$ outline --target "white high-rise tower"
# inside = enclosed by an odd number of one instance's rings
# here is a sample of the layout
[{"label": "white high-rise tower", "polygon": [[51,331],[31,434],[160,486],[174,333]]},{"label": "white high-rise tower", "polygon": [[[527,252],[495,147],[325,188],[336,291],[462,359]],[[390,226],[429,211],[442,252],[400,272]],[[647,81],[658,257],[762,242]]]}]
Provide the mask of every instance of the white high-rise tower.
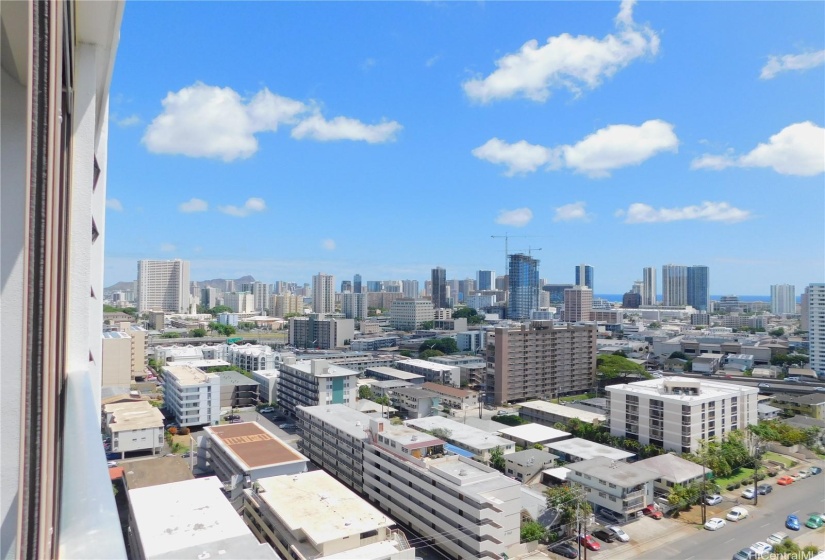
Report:
[{"label": "white high-rise tower", "polygon": [[795,286],[784,284],[779,285],[771,285],[770,289],[771,301],[771,312],[777,315],[792,314],[796,313],[796,307]]},{"label": "white high-rise tower", "polygon": [[810,367],[820,375],[825,374],[825,283],[815,283],[808,286],[806,291],[807,297],[808,321],[808,330]]},{"label": "white high-rise tower", "polygon": [[642,305],[655,305],[657,300],[656,271],[655,267],[645,267],[643,270],[643,276],[642,283],[643,283],[641,295],[642,295]]},{"label": "white high-rise tower", "polygon": [[687,306],[687,266],[669,264],[662,267],[662,286],[663,297],[662,304],[665,306]]},{"label": "white high-rise tower", "polygon": [[150,310],[178,313],[189,313],[191,296],[190,291],[189,261],[177,259],[173,260],[138,260],[138,286],[137,307],[139,313]]},{"label": "white high-rise tower", "polygon": [[335,311],[335,297],[334,276],[321,273],[317,275],[313,276],[312,285],[312,300],[313,312],[320,313],[331,313]]}]

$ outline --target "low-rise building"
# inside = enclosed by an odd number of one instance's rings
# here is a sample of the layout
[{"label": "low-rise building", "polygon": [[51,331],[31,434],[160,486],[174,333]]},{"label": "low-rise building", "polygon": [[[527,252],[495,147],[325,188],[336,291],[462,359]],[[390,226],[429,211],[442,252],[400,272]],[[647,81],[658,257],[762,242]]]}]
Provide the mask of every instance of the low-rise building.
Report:
[{"label": "low-rise building", "polygon": [[720,368],[722,356],[711,354],[702,354],[702,355],[693,359],[692,364],[692,370],[694,373],[713,374]]},{"label": "low-rise building", "polygon": [[603,424],[606,420],[606,415],[582,410],[572,407],[540,400],[519,403],[519,416],[525,420],[552,427],[557,423],[565,423],[573,418],[590,424]]},{"label": "low-rise building", "polygon": [[276,476],[259,479],[245,494],[243,517],[254,534],[263,542],[267,542],[284,557],[299,560],[330,558],[369,560],[415,560],[415,549],[409,545],[405,536],[395,528],[395,522],[322,470],[291,476]]},{"label": "low-rise building", "polygon": [[367,377],[375,379],[379,381],[401,381],[408,382],[415,385],[421,385],[426,381],[425,376],[391,367],[370,367],[365,369],[364,373]]},{"label": "low-rise building", "polygon": [[529,423],[521,425],[505,428],[498,430],[498,434],[507,439],[513,441],[516,445],[526,449],[539,445],[545,446],[551,443],[571,438],[571,434],[551,427],[536,423]]},{"label": "low-rise building", "polygon": [[258,403],[263,404],[276,403],[278,397],[277,392],[280,373],[280,369],[273,369],[269,370],[260,370],[251,372],[253,379],[258,382]]},{"label": "low-rise building", "polygon": [[574,463],[600,457],[608,459],[612,461],[623,462],[634,457],[634,454],[626,451],[580,438],[572,438],[549,443],[546,446],[549,451],[557,455],[566,462],[570,463]]},{"label": "low-rise building", "polygon": [[486,463],[490,461],[491,453],[496,449],[500,450],[504,455],[515,452],[515,443],[509,440],[474,427],[440,416],[431,416],[406,421],[405,425],[426,433],[434,434],[441,439],[473,454],[473,458]]},{"label": "low-rise building", "polygon": [[505,472],[508,476],[525,483],[532,480],[535,476],[546,469],[553,468],[558,457],[548,452],[536,449],[525,449],[525,450],[508,454],[504,456],[506,465]]},{"label": "low-rise building", "polygon": [[762,403],[757,403],[757,413],[759,421],[770,420],[780,418],[781,412],[782,414],[782,409],[775,407]]},{"label": "low-rise building", "polygon": [[133,378],[132,369],[132,338],[127,332],[113,331],[102,332],[101,387],[122,388],[129,389]]},{"label": "low-rise building", "polygon": [[395,368],[400,370],[409,372],[424,376],[427,381],[460,387],[461,381],[460,371],[459,367],[432,362],[427,360],[413,359],[399,360],[395,363]]},{"label": "low-rise building", "polygon": [[206,427],[200,440],[197,458],[199,468],[205,472],[214,472],[224,485],[224,490],[231,501],[239,500],[243,490],[262,478],[281,475],[292,475],[307,472],[309,459],[298,452],[256,422],[240,423]]},{"label": "low-rise building", "polygon": [[441,405],[447,408],[461,410],[478,407],[478,394],[477,392],[432,382],[427,382],[422,385],[422,388],[433,392],[437,394],[441,397]]},{"label": "low-rise building", "polygon": [[349,319],[328,317],[322,313],[313,313],[306,316],[298,317],[290,317],[289,322],[289,344],[295,347],[304,348],[329,349],[342,348],[354,338],[354,319]]},{"label": "low-rise building", "polygon": [[145,401],[108,404],[103,407],[105,416],[104,425],[105,433],[111,437],[111,453],[121,453],[122,458],[126,452],[143,451],[151,451],[154,455],[162,450],[165,442],[164,429],[164,418],[159,409]]},{"label": "low-rise building", "polygon": [[[404,417],[413,419],[426,417],[438,414],[441,408],[441,403],[439,395],[430,391],[414,386],[385,390],[384,394],[390,398],[392,405],[398,409]],[[402,383],[400,382],[378,382],[381,383]]]},{"label": "low-rise building", "polygon": [[734,354],[732,355],[728,355],[725,361],[725,369],[743,371],[754,368],[754,356],[749,354]]},{"label": "low-rise building", "polygon": [[216,372],[220,379],[220,406],[223,408],[241,408],[258,405],[259,400],[258,395],[259,383],[253,379],[235,371],[229,370]]},{"label": "low-rise building", "polygon": [[801,395],[778,393],[773,396],[772,405],[781,409],[783,414],[788,416],[797,415],[807,416],[816,419],[825,419],[825,394],[819,393],[813,393]]},{"label": "low-rise building", "polygon": [[644,508],[654,501],[653,482],[659,475],[653,471],[603,456],[598,456],[568,466],[567,480],[584,488],[587,492],[586,499],[592,504],[595,514],[607,509],[625,519],[634,517]]},{"label": "low-rise building", "polygon": [[260,370],[275,369],[280,361],[280,355],[269,346],[247,344],[245,345],[229,345],[227,352],[226,358],[228,362],[245,370],[250,372]]},{"label": "low-rise building", "polygon": [[318,359],[297,361],[288,357],[280,367],[281,373],[278,386],[278,403],[290,414],[294,416],[297,406],[313,406],[321,404],[344,404],[351,407],[355,405],[357,394],[357,382],[358,372],[347,368],[331,364],[325,360]]},{"label": "low-rise building", "polygon": [[713,473],[700,465],[682,458],[672,453],[668,453],[635,462],[633,465],[657,473],[657,477],[654,482],[654,492],[658,494],[669,494],[673,486],[677,484],[684,486],[702,482],[704,476],[709,476]]},{"label": "low-rise building", "polygon": [[405,331],[412,331],[421,327],[423,323],[434,320],[435,314],[432,301],[407,298],[397,298],[390,304],[390,324],[392,328]]},{"label": "low-rise building", "polygon": [[215,424],[219,422],[221,390],[220,378],[217,374],[207,373],[197,368],[187,365],[167,365],[162,368],[165,382],[164,386],[165,404],[168,409],[182,427]]},{"label": "low-rise building", "polygon": [[376,351],[385,348],[391,348],[396,347],[400,338],[396,336],[385,336],[381,337],[362,338],[351,341],[350,348],[355,351]]},{"label": "low-rise building", "polygon": [[[411,388],[417,386],[407,381],[393,380],[377,381],[370,379],[359,380],[359,384],[366,382],[371,382],[370,386],[374,394],[379,397],[386,396],[391,396],[396,389],[405,388]],[[420,384],[416,387],[420,388]]]}]

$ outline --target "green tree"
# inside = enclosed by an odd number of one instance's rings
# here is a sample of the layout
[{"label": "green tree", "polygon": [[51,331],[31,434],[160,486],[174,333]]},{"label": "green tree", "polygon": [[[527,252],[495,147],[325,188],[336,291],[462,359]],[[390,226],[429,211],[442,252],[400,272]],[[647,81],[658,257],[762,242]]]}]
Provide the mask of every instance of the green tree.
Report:
[{"label": "green tree", "polygon": [[411,351],[407,350],[400,350],[399,353],[400,356],[408,357],[412,357],[413,355]]},{"label": "green tree", "polygon": [[701,484],[696,483],[688,485],[675,484],[671,489],[671,491],[668,497],[668,502],[672,505],[680,509],[686,509],[690,506],[698,502],[701,497]]},{"label": "green tree", "polygon": [[597,358],[597,371],[603,379],[613,379],[619,377],[624,377],[630,374],[639,375],[645,377],[649,376],[644,367],[623,356],[615,354],[609,354],[607,355],[599,355]]},{"label": "green tree", "polygon": [[359,398],[363,399],[372,400],[374,399],[374,393],[369,385],[362,385],[359,389]]},{"label": "green tree", "polygon": [[444,428],[435,428],[428,433],[435,437],[444,440],[449,440],[452,434],[451,430]]},{"label": "green tree", "polygon": [[466,318],[468,325],[473,325],[480,324],[484,322],[484,318],[480,315],[478,313],[476,309],[468,307],[463,307],[453,311],[452,316],[454,318]]},{"label": "green tree", "polygon": [[677,359],[688,360],[688,359],[687,355],[680,351],[675,351],[670,354],[668,359]]},{"label": "green tree", "polygon": [[490,466],[501,472],[504,472],[506,465],[506,461],[503,452],[500,447],[496,447],[491,451],[490,456]]},{"label": "green tree", "polygon": [[520,539],[522,543],[537,541],[541,540],[544,538],[546,531],[542,525],[534,521],[529,521],[522,524],[520,532]]},{"label": "green tree", "polygon": [[648,329],[653,330],[662,328],[661,327],[661,323],[657,321],[653,321],[655,322],[651,322],[648,326]]},{"label": "green tree", "polygon": [[169,338],[167,339],[176,338],[180,338],[180,333],[176,332],[166,332],[161,335],[161,338]]},{"label": "green tree", "polygon": [[202,328],[196,328],[191,331],[191,335],[194,337],[198,338],[205,337],[207,333],[206,329]]},{"label": "green tree", "polygon": [[612,353],[613,355],[618,356],[625,358],[627,358],[628,357],[626,353],[622,350],[617,350]]},{"label": "green tree", "polygon": [[432,329],[434,325],[434,321],[429,320],[431,321],[423,321],[421,324],[421,329],[424,330],[430,330]]},{"label": "green tree", "polygon": [[784,335],[786,330],[782,327],[778,327],[778,328],[768,331],[768,334],[774,337],[780,337]]},{"label": "green tree", "polygon": [[429,349],[441,351],[444,354],[452,354],[458,352],[457,342],[453,338],[443,338],[427,339],[419,346],[419,353]]},{"label": "green tree", "polygon": [[221,313],[230,313],[232,312],[232,308],[224,305],[218,305],[208,311],[211,315],[216,316]]},{"label": "green tree", "polygon": [[592,510],[583,493],[576,488],[568,485],[549,487],[545,492],[545,496],[547,501],[547,507],[556,511],[561,515],[561,524],[568,525],[574,523],[576,519],[577,507],[580,514],[585,517],[589,516]]}]

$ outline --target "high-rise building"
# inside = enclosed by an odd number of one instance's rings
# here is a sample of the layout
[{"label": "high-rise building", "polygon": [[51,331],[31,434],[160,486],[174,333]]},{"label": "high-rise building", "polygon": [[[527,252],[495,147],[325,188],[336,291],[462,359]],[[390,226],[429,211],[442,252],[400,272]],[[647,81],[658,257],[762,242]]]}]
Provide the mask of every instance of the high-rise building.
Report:
[{"label": "high-rise building", "polygon": [[594,281],[594,270],[591,265],[581,264],[575,267],[575,284],[578,286],[587,286],[592,292]]},{"label": "high-rise building", "polygon": [[655,267],[643,267],[642,292],[642,305],[655,305],[657,301],[656,271]]},{"label": "high-rise building", "polygon": [[469,278],[467,279],[461,280],[458,282],[459,286],[459,295],[458,297],[459,301],[464,302],[470,294],[476,290],[476,284],[475,280]]},{"label": "high-rise building", "polygon": [[353,280],[353,292],[356,293],[361,293],[362,291],[362,278],[360,274],[355,274]]},{"label": "high-rise building", "polygon": [[564,291],[575,286],[572,284],[545,284],[541,289],[549,294],[549,305],[554,306],[560,306],[564,304]]},{"label": "high-rise building", "polygon": [[245,283],[241,284],[241,291],[250,293],[253,297],[253,310],[260,313],[267,309],[269,304],[269,297],[270,293],[268,284],[256,281],[257,282]]},{"label": "high-rise building", "polygon": [[776,315],[795,314],[796,308],[795,285],[781,284],[779,285],[771,285],[771,312]]},{"label": "high-rise building", "polygon": [[234,313],[251,313],[255,311],[255,303],[254,296],[248,292],[232,292],[230,293],[225,293],[223,299],[223,305],[230,307]]},{"label": "high-rise building", "polygon": [[641,297],[643,290],[643,281],[639,280],[635,280],[633,284],[631,289],[630,292],[639,295],[641,301]]},{"label": "high-rise building", "polygon": [[491,290],[495,288],[495,271],[491,270],[479,270],[476,274],[476,289],[480,291],[485,290]]},{"label": "high-rise building", "polygon": [[334,276],[321,273],[314,275],[312,281],[312,308],[315,313],[331,313],[335,311],[335,301]]},{"label": "high-rise building", "polygon": [[208,309],[214,308],[217,304],[217,290],[212,287],[204,287],[200,289],[200,305]]},{"label": "high-rise building", "polygon": [[593,291],[585,286],[578,285],[565,290],[564,295],[564,320],[568,322],[576,322],[589,321],[591,312],[593,308]]},{"label": "high-rise building", "polygon": [[668,264],[662,266],[662,292],[663,296],[662,303],[665,306],[687,306],[687,266]]},{"label": "high-rise building", "polygon": [[820,375],[825,375],[825,283],[814,283],[807,286],[808,330],[810,367]]},{"label": "high-rise building", "polygon": [[341,293],[353,292],[353,287],[352,281],[348,280],[343,280],[341,283]]},{"label": "high-rise building", "polygon": [[687,279],[686,283],[687,295],[687,305],[694,307],[697,311],[708,311],[710,307],[709,278],[709,267],[701,265],[695,265],[687,268]]},{"label": "high-rise building", "polygon": [[641,293],[631,292],[624,293],[622,301],[622,307],[625,309],[635,309],[640,307],[641,303]]},{"label": "high-rise building", "polygon": [[419,296],[419,280],[402,280],[402,293],[404,298],[408,298],[417,299]]},{"label": "high-rise building", "polygon": [[402,298],[392,302],[390,309],[390,325],[395,329],[410,331],[421,328],[423,322],[434,321],[434,308],[431,301],[425,300]]},{"label": "high-rise building", "polygon": [[809,299],[809,287],[806,287],[804,291],[800,297],[800,330],[808,332],[809,328],[809,307],[808,303]]},{"label": "high-rise building", "polygon": [[289,318],[289,344],[294,347],[305,348],[330,349],[342,347],[354,338],[354,319],[343,319],[327,318],[324,314],[312,313],[306,316],[294,317]]},{"label": "high-rise building", "polygon": [[446,270],[440,267],[438,267],[431,270],[432,294],[432,304],[434,308],[444,308],[448,306],[447,293]]},{"label": "high-rise building", "polygon": [[524,254],[518,253],[508,256],[509,266],[509,292],[507,318],[517,320],[529,319],[531,311],[539,308],[539,282],[538,260]]},{"label": "high-rise building", "polygon": [[368,316],[368,293],[356,293],[346,292],[341,295],[341,310],[346,319],[366,319]]},{"label": "high-rise building", "polygon": [[531,321],[515,328],[499,327],[487,338],[487,362],[495,365],[493,380],[488,375],[487,390],[494,393],[496,403],[511,402],[586,392],[592,387],[596,372],[596,344],[597,330],[595,325],[554,325],[549,321]]},{"label": "high-rise building", "polygon": [[138,312],[140,313],[151,310],[175,313],[188,313],[190,305],[189,261],[176,259],[174,260],[139,260],[137,264],[138,274]]},{"label": "high-rise building", "polygon": [[235,280],[225,280],[225,287],[224,291],[227,292],[232,292],[236,291],[236,284]]},{"label": "high-rise building", "polygon": [[283,294],[270,296],[270,308],[274,317],[284,317],[289,314],[303,314],[304,305],[302,296],[285,293]]}]

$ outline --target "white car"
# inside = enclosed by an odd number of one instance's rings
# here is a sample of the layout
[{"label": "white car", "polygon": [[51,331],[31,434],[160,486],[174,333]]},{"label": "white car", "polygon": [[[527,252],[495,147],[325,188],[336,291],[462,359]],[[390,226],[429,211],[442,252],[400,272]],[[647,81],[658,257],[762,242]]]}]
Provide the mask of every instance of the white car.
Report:
[{"label": "white car", "polygon": [[705,500],[707,505],[715,505],[721,503],[723,499],[721,495],[716,494],[714,495],[707,496]]},{"label": "white car", "polygon": [[704,525],[705,529],[712,531],[715,531],[725,526],[726,525],[726,521],[720,518],[711,518]]},{"label": "white car", "polygon": [[771,553],[773,550],[773,546],[765,542],[760,541],[755,543],[750,547],[754,552],[760,556],[764,556]]},{"label": "white car", "polygon": [[749,499],[753,499],[755,495],[754,489],[752,488],[748,488],[740,495],[744,498]]},{"label": "white car", "polygon": [[629,535],[625,532],[618,526],[609,526],[605,528],[612,532],[617,540],[624,542],[628,542],[630,539]]},{"label": "white car", "polygon": [[788,539],[788,535],[783,532],[777,532],[770,535],[766,540],[769,543],[773,545],[779,544],[783,542]]},{"label": "white car", "polygon": [[107,464],[108,468],[118,467],[118,463],[115,461],[108,461]]},{"label": "white car", "polygon": [[743,507],[738,506],[731,509],[726,516],[727,520],[735,522],[740,520],[746,518],[749,514],[748,510]]},{"label": "white car", "polygon": [[809,478],[807,477],[811,476],[811,472],[809,470],[805,469],[799,471],[800,478],[804,479],[805,478]]},{"label": "white car", "polygon": [[267,407],[260,409],[259,413],[265,414],[270,413],[274,413],[275,411],[274,407]]}]

